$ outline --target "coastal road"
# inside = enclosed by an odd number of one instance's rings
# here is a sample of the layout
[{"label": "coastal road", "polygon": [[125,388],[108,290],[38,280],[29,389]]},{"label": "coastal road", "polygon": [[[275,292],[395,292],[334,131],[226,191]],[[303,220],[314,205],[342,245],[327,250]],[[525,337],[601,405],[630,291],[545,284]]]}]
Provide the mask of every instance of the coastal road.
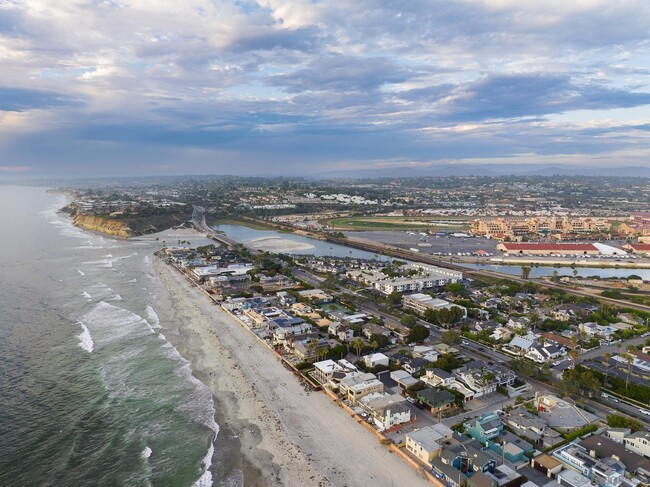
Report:
[{"label": "coastal road", "polygon": [[229,247],[237,246],[237,242],[222,233],[219,233],[207,225],[205,218],[205,209],[201,206],[194,206],[193,208],[192,221],[197,229],[207,234],[208,236]]}]

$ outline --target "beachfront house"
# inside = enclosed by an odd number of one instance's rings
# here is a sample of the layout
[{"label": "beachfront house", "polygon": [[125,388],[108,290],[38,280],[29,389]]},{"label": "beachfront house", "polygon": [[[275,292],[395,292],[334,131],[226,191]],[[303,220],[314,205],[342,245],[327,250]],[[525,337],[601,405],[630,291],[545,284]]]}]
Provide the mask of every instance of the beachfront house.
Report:
[{"label": "beachfront house", "polygon": [[444,442],[452,439],[453,431],[442,423],[438,423],[427,427],[421,428],[419,430],[406,433],[405,437],[406,443],[406,450],[414,456],[425,465],[430,468],[432,460],[439,456],[442,451]]},{"label": "beachfront house", "polygon": [[405,398],[398,394],[390,394],[377,392],[368,395],[360,399],[359,404],[372,418],[376,426],[381,430],[389,429],[399,424],[408,423],[411,419],[411,411]]}]

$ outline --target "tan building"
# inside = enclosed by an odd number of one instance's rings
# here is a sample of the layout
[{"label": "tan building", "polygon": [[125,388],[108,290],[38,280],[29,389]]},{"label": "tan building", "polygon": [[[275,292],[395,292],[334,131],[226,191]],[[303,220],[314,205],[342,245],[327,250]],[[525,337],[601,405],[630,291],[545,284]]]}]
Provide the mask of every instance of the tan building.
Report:
[{"label": "tan building", "polygon": [[442,445],[445,440],[450,440],[453,435],[452,430],[440,422],[431,426],[425,427],[418,430],[410,432],[405,435],[406,441],[406,450],[420,460],[424,464],[428,466],[435,458],[439,456],[442,450]]},{"label": "tan building", "polygon": [[483,219],[476,219],[471,222],[473,234],[501,239],[509,238],[513,240],[532,234],[562,234],[566,233],[579,234],[598,232],[607,232],[611,229],[611,225],[606,219],[600,218],[578,217],[563,217],[551,216],[549,217],[506,217]]}]

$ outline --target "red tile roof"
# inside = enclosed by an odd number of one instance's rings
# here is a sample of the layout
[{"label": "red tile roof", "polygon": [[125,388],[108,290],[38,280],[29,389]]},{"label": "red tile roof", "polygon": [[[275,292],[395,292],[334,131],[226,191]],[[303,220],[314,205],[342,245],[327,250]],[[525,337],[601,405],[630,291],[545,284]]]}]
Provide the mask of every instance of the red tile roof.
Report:
[{"label": "red tile roof", "polygon": [[634,249],[636,251],[650,251],[650,244],[644,244],[632,243],[634,244],[630,244],[630,247]]}]

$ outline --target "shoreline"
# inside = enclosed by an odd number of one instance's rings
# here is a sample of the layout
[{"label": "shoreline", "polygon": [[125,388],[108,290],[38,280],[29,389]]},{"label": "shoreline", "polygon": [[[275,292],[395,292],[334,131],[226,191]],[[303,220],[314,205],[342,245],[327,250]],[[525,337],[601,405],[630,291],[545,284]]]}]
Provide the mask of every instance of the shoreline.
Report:
[{"label": "shoreline", "polygon": [[[337,407],[329,396],[319,392],[309,392],[259,340],[190,284],[177,270],[154,258],[154,267],[176,310],[177,336],[183,355],[190,360],[196,376],[213,390],[215,399],[223,413],[224,421],[219,427],[230,428],[239,436],[243,464],[252,466],[244,485],[302,485],[378,486],[395,484],[430,485],[420,473],[379,443],[373,433],[359,426],[342,407]],[[262,476],[254,479],[255,472]]]}]

